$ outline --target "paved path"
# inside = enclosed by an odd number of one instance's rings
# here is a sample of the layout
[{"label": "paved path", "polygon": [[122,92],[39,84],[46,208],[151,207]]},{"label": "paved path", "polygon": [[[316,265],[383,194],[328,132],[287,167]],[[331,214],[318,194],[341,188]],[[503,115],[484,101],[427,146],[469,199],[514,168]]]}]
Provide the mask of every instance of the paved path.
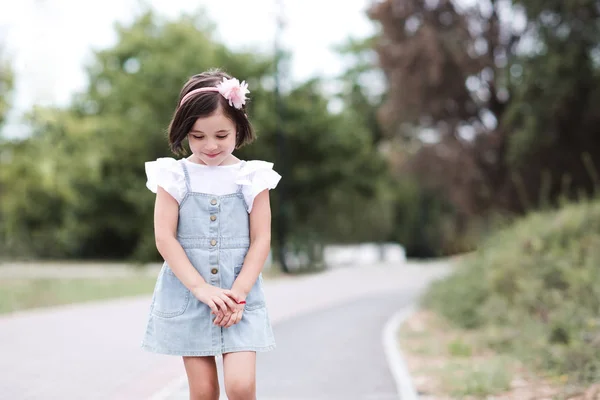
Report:
[{"label": "paved path", "polygon": [[279,348],[259,359],[258,389],[259,399],[318,400],[396,400],[398,397],[395,384],[386,361],[381,339],[383,327],[389,316],[415,298],[413,293],[399,293],[395,291],[364,298],[338,306],[304,315],[282,323],[276,326]]},{"label": "paved path", "polygon": [[[259,382],[261,393],[281,400],[307,398],[318,400],[317,394],[324,386],[324,372],[330,371],[328,382],[338,382],[346,376],[350,383],[360,372],[382,378],[380,386],[359,384],[360,393],[381,393],[380,400],[390,398],[390,379],[381,363],[381,325],[389,315],[415,297],[431,280],[447,272],[444,263],[437,265],[411,265],[347,268],[299,278],[283,278],[267,282],[265,290],[278,342],[278,350],[260,356]],[[183,368],[179,358],[144,353],[139,347],[150,299],[147,297],[26,312],[0,317],[0,398],[13,400],[28,399],[106,399],[125,400],[148,399],[182,377]],[[300,363],[293,358],[302,347],[316,344],[322,347],[315,347],[313,355]],[[265,379],[265,374],[274,371],[289,377],[296,376],[300,379],[274,381]],[[360,342],[360,351],[345,353],[344,340]],[[320,342],[319,337],[329,337],[340,334],[338,342]],[[379,399],[375,397],[343,397],[351,399]],[[335,350],[333,359],[327,359],[329,350]],[[339,328],[345,325],[349,328],[342,334]],[[360,319],[360,313],[365,315],[364,321]],[[328,323],[332,319],[338,322]]]},{"label": "paved path", "polygon": [[[258,399],[263,400],[398,400],[398,392],[387,364],[381,339],[383,327],[389,316],[402,307],[411,303],[416,293],[400,293],[394,291],[371,297],[367,297],[330,308],[302,315],[282,322],[274,326],[278,346],[276,351],[258,355]],[[169,395],[157,396],[171,400],[188,400],[188,386],[183,378]],[[222,399],[226,399],[221,379]]]}]

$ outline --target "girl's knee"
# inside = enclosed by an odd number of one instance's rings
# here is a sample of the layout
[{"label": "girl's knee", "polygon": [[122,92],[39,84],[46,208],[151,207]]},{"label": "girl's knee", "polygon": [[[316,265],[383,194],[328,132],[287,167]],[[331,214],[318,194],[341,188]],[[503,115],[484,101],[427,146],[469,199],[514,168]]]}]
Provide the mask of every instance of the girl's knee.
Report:
[{"label": "girl's knee", "polygon": [[220,395],[219,390],[219,384],[209,380],[203,380],[198,380],[189,382],[190,394],[190,400],[218,400]]},{"label": "girl's knee", "polygon": [[254,381],[250,379],[237,378],[226,381],[225,386],[226,393],[229,400],[256,400],[256,386]]},{"label": "girl's knee", "polygon": [[190,400],[219,400],[219,386],[217,370],[214,357],[183,357],[185,367],[188,379],[190,395]]}]

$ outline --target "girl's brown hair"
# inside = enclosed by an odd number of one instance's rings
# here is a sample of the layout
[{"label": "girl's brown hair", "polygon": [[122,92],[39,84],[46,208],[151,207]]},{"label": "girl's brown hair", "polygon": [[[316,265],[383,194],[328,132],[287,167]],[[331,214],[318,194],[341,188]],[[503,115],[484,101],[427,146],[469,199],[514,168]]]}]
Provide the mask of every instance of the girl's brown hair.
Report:
[{"label": "girl's brown hair", "polygon": [[225,116],[231,120],[236,125],[236,149],[255,140],[254,132],[246,113],[246,104],[239,109],[229,105],[228,101],[218,92],[199,92],[186,101],[183,105],[179,106],[183,97],[193,90],[203,87],[213,87],[220,83],[224,77],[231,80],[231,76],[220,70],[211,70],[206,72],[192,76],[183,87],[178,98],[178,104],[168,128],[168,138],[171,151],[176,154],[186,154],[183,143],[198,118],[207,117],[213,114],[220,108]]}]

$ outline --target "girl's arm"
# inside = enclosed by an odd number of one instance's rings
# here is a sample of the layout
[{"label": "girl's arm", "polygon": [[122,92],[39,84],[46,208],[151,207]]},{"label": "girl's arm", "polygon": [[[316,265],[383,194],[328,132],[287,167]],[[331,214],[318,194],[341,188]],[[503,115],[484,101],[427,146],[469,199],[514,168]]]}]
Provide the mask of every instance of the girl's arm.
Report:
[{"label": "girl's arm", "polygon": [[235,302],[228,296],[229,292],[208,284],[190,262],[184,250],[178,241],[176,236],[179,213],[179,206],[176,200],[159,185],[157,192],[154,215],[155,240],[157,249],[170,268],[180,281],[201,301],[210,306],[214,312],[218,313],[217,305],[223,312],[227,312],[227,305],[232,311],[235,307]]},{"label": "girl's arm", "polygon": [[269,195],[269,190],[264,190],[255,197],[250,215],[250,247],[246,256],[244,262],[241,272],[234,282],[232,290],[235,293],[241,292],[245,298],[250,291],[261,272],[270,250],[271,234],[271,213]]}]

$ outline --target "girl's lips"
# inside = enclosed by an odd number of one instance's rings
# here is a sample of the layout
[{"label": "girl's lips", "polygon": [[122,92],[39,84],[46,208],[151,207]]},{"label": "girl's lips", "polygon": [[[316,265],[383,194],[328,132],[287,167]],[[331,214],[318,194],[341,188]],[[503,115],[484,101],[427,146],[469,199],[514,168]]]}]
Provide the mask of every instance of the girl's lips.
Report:
[{"label": "girl's lips", "polygon": [[210,158],[213,158],[219,155],[221,153],[211,154],[207,154],[205,153],[206,156]]}]

